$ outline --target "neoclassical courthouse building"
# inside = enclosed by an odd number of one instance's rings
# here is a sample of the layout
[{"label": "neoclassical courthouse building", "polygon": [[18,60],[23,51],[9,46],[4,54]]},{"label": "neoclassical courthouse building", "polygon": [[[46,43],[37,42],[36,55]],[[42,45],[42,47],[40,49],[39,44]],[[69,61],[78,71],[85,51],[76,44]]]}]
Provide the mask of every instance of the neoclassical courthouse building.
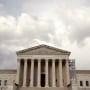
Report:
[{"label": "neoclassical courthouse building", "polygon": [[75,60],[71,59],[73,60],[69,59],[69,57],[71,52],[46,45],[42,44],[44,45],[40,45],[32,47],[27,49],[21,50],[16,52],[17,56],[17,70],[0,70],[0,90],[90,90],[90,71],[88,70],[76,70],[75,67]]}]

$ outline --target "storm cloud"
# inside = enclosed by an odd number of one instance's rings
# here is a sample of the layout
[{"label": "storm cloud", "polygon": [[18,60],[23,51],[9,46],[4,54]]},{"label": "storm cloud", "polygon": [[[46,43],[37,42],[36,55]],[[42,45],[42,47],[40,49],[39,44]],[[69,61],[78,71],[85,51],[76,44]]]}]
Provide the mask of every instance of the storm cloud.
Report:
[{"label": "storm cloud", "polygon": [[[16,51],[19,50],[26,48],[28,48],[34,45],[42,44],[42,43],[51,45],[55,46],[59,48],[63,48],[72,52],[71,57],[69,58],[74,58],[76,59],[76,63],[77,69],[90,69],[90,67],[88,64],[90,57],[88,54],[90,53],[89,49],[90,49],[89,45],[90,45],[89,40],[90,42],[90,1],[88,0],[68,0],[70,1],[64,0],[6,0],[0,0],[0,68],[16,68]],[[83,55],[86,53],[87,53],[87,55]]]}]

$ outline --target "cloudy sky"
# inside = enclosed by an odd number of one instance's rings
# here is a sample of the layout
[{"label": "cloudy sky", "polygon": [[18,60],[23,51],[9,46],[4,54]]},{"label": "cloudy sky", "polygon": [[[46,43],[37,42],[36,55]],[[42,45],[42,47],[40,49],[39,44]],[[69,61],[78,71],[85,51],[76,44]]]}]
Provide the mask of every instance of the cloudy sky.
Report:
[{"label": "cloudy sky", "polygon": [[75,59],[76,61],[76,68],[79,69],[89,69],[90,71],[90,0],[0,0],[0,68],[3,69],[11,69],[9,68],[15,69],[16,67],[16,51],[33,46],[40,44],[46,44],[57,47],[63,49],[68,50],[72,52],[70,58],[71,59]]}]

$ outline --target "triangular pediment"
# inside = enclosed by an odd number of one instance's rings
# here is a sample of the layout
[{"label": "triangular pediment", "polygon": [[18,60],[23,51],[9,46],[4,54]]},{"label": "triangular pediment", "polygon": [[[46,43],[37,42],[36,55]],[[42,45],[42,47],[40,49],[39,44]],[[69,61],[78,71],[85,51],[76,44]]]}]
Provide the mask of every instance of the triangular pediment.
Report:
[{"label": "triangular pediment", "polygon": [[65,50],[60,49],[46,45],[40,45],[33,47],[19,51],[17,53],[18,56],[19,54],[22,55],[58,55],[65,54],[70,55],[70,52]]}]

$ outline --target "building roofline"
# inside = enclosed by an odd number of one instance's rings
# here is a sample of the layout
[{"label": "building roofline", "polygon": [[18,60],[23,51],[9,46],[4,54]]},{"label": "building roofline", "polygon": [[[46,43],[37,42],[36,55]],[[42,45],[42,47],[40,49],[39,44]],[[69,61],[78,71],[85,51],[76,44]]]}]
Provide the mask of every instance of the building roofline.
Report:
[{"label": "building roofline", "polygon": [[15,69],[0,69],[0,74],[16,74],[17,70]]},{"label": "building roofline", "polygon": [[90,70],[76,70],[76,73],[79,74],[90,74]]},{"label": "building roofline", "polygon": [[22,53],[27,51],[36,49],[40,47],[45,47],[58,51],[65,53],[67,53],[69,55],[72,53],[66,50],[61,49],[51,46],[43,44],[42,44],[40,45],[39,45],[25,49],[18,51],[16,51],[16,54]]}]

